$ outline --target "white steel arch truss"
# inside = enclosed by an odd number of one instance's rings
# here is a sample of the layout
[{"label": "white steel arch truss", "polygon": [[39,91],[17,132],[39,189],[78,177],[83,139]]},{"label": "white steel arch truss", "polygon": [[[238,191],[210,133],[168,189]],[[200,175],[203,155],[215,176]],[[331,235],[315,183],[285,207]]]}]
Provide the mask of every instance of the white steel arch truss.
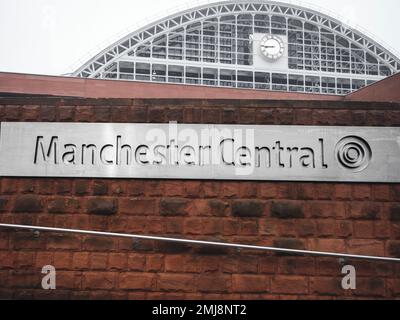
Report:
[{"label": "white steel arch truss", "polygon": [[[321,30],[327,31],[334,36],[335,43],[337,36],[349,42],[350,52],[352,48],[364,50],[364,55],[353,57],[354,61],[360,60],[362,62],[367,54],[377,60],[379,65],[384,66],[388,70],[386,76],[396,73],[400,68],[400,59],[372,39],[332,18],[324,14],[295,5],[270,1],[256,0],[240,0],[238,1],[226,1],[205,5],[172,15],[140,29],[128,35],[104,50],[81,67],[72,75],[87,78],[102,78],[102,73],[110,69],[125,55],[133,55],[139,47],[148,44],[152,46],[154,41],[161,36],[170,34],[177,30],[184,29],[193,24],[199,23],[199,28],[203,28],[206,22],[216,18],[218,22],[224,17],[231,16],[236,17],[246,15],[252,15],[252,27],[254,31],[254,16],[262,14],[271,17],[281,17],[286,19],[287,28],[289,19],[295,19],[303,24],[310,24],[318,29],[322,38]],[[225,68],[233,68],[238,70],[238,66],[228,64]],[[340,49],[334,43],[334,50]],[[377,76],[375,80],[379,80]]]}]

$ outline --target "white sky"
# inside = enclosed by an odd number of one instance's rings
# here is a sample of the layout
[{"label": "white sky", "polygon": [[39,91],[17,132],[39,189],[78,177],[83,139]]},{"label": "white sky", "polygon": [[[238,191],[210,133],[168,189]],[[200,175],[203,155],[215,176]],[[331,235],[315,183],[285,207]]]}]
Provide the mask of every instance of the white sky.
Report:
[{"label": "white sky", "polygon": [[[58,75],[74,71],[71,69],[81,58],[88,58],[88,52],[97,53],[104,48],[107,40],[117,40],[127,33],[136,29],[135,25],[146,19],[150,22],[154,20],[155,15],[160,16],[167,15],[171,9],[187,4],[197,4],[187,0],[44,0],[0,0],[0,71]],[[360,26],[370,32],[379,40],[400,52],[399,20],[400,0],[309,0],[302,5],[309,4],[322,7],[326,13],[331,11],[342,17],[344,22]],[[298,5],[300,1],[292,1]],[[286,0],[280,2],[291,2]]]}]

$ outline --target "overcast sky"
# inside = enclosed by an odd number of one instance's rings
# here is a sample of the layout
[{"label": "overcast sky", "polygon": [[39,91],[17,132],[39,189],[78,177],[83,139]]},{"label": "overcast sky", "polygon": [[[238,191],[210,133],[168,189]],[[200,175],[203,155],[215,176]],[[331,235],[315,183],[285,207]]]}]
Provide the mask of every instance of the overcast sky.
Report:
[{"label": "overcast sky", "polygon": [[[95,53],[100,51],[111,39],[118,40],[117,35],[125,35],[130,31],[135,31],[135,24],[143,24],[144,19],[154,20],[155,16],[165,15],[172,9],[188,4],[195,6],[196,2],[185,0],[38,0],[0,0],[0,71],[57,75],[73,72],[72,68],[80,59],[87,58],[90,52]],[[342,17],[344,22],[357,25],[375,35],[378,40],[389,45],[400,53],[400,21],[398,16],[400,11],[400,0],[309,0],[302,3],[306,8],[308,4],[325,8],[325,12],[331,11]],[[292,3],[300,4],[299,0]],[[283,0],[280,2],[291,2]]]}]

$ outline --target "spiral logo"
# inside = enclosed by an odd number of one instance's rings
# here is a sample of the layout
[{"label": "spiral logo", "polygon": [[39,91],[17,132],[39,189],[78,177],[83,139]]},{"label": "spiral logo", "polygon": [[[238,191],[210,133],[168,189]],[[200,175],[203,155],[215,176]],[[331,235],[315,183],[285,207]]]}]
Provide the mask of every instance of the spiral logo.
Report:
[{"label": "spiral logo", "polygon": [[353,136],[349,136],[340,140],[336,146],[335,154],[339,162],[344,168],[358,172],[362,171],[367,168],[371,160],[372,156],[372,152],[370,147],[368,143],[363,139],[359,137]]}]

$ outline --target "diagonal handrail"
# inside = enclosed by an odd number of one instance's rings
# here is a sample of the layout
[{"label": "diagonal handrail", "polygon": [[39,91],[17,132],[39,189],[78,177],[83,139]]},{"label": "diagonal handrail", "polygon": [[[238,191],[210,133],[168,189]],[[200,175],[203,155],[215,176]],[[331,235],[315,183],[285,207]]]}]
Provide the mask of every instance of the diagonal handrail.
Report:
[{"label": "diagonal handrail", "polygon": [[327,252],[304,250],[290,249],[262,246],[229,243],[208,241],[184,239],[154,236],[150,236],[131,234],[83,230],[35,226],[11,224],[0,224],[0,228],[29,230],[38,231],[64,233],[69,233],[87,235],[112,237],[129,238],[133,239],[150,240],[169,242],[182,243],[198,245],[210,246],[227,247],[240,249],[259,250],[281,253],[319,256],[343,258],[392,262],[400,263],[400,259],[396,258],[351,254]]}]

